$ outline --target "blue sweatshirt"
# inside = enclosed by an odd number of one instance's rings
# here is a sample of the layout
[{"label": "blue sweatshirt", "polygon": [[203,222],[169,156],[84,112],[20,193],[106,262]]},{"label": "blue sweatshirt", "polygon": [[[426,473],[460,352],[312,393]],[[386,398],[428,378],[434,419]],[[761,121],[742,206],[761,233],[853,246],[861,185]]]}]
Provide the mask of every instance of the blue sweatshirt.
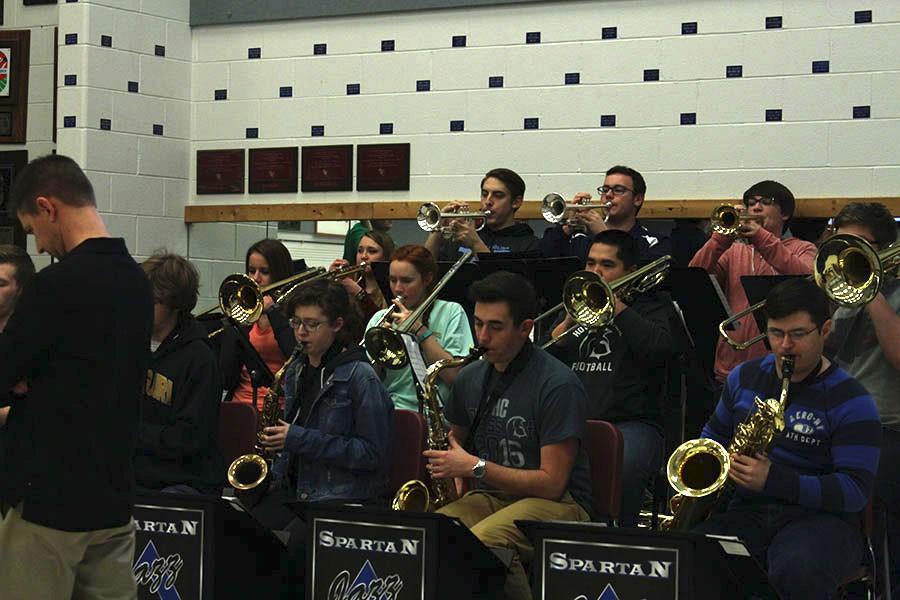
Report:
[{"label": "blue sweatshirt", "polygon": [[[832,363],[825,371],[790,385],[785,416],[785,429],[775,437],[769,456],[772,462],[762,496],[812,509],[841,513],[855,513],[863,509],[871,495],[880,452],[881,428],[877,409],[872,398],[861,384]],[[727,447],[738,424],[744,421],[753,405],[754,397],[779,398],[781,383],[775,370],[774,355],[770,355],[743,363],[731,371],[716,408],[703,430],[702,436],[716,440]],[[745,496],[754,494],[741,488],[740,493]]]}]

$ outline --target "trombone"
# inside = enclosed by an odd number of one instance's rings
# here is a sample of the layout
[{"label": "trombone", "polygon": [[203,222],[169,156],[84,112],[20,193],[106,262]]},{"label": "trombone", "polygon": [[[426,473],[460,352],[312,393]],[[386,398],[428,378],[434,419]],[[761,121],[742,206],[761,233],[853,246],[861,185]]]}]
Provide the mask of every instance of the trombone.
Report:
[{"label": "trombone", "polygon": [[615,297],[629,303],[635,296],[649,291],[661,283],[667,275],[671,258],[668,254],[610,283],[605,282],[600,276],[591,271],[580,271],[575,273],[566,280],[563,290],[563,302],[538,316],[535,321],[541,320],[563,308],[577,323],[560,335],[547,341],[541,348],[546,349],[573,332],[579,327],[591,329],[601,329],[609,325],[615,315]]},{"label": "trombone", "polygon": [[740,229],[741,224],[745,222],[754,221],[763,224],[763,217],[756,215],[748,215],[742,214],[733,206],[726,203],[718,206],[714,209],[711,215],[710,220],[712,231],[730,237],[736,237]]},{"label": "trombone", "polygon": [[[820,246],[814,261],[813,278],[818,286],[823,289],[831,301],[843,307],[854,308],[867,305],[879,292],[886,276],[896,277],[900,261],[900,242],[878,252],[863,238],[850,234],[837,234],[828,239]],[[764,332],[744,342],[737,342],[726,333],[732,324],[765,306],[764,300],[741,311],[719,324],[719,332],[730,346],[738,350],[744,350],[767,337]]]},{"label": "trombone", "polygon": [[[311,268],[286,279],[261,287],[251,278],[244,274],[233,274],[225,278],[220,286],[219,293],[219,307],[224,314],[237,324],[245,326],[256,322],[262,314],[264,306],[263,296],[277,289],[274,301],[281,305],[304,285],[320,279],[336,280],[345,277],[362,273],[368,265],[365,261],[357,265],[349,265],[333,271],[327,271],[322,267]],[[212,337],[222,332],[221,328],[208,335]]]},{"label": "trombone", "polygon": [[480,231],[484,226],[487,218],[492,211],[468,212],[467,208],[459,212],[442,212],[440,208],[434,203],[424,203],[419,207],[416,219],[421,229],[427,232],[431,232],[440,231],[444,236],[452,232],[451,226],[441,224],[441,220],[449,218],[456,219],[471,219],[475,220],[475,230]]},{"label": "trombone", "polygon": [[[379,326],[371,328],[365,333],[363,344],[375,364],[390,369],[399,369],[409,364],[409,357],[402,336],[409,332],[413,324],[419,320],[428,308],[437,298],[440,291],[459,269],[475,255],[468,249],[456,262],[436,285],[432,291],[420,304],[403,322],[387,327]],[[379,325],[387,321],[387,314],[381,320]]]},{"label": "trombone", "polygon": [[596,204],[586,203],[582,204],[574,203],[567,203],[565,199],[558,193],[548,193],[543,199],[541,206],[541,213],[545,221],[556,224],[563,224],[568,222],[569,218],[568,214],[570,210],[587,209],[600,209],[604,214],[604,220],[609,217],[604,213],[612,206],[611,202]]}]

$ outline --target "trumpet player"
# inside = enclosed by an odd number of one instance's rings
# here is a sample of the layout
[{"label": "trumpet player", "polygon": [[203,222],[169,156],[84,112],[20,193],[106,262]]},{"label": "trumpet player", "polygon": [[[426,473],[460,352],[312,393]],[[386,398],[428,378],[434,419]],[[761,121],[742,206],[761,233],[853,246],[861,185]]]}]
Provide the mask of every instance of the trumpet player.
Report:
[{"label": "trumpet player", "polygon": [[475,302],[475,328],[479,346],[485,350],[483,358],[461,369],[444,414],[451,424],[450,447],[448,451],[430,450],[425,452],[432,478],[464,478],[474,483],[475,489],[438,511],[459,518],[486,546],[507,548],[515,552],[505,586],[506,597],[527,600],[532,597],[522,563],[530,560],[534,551],[525,535],[514,525],[517,519],[588,521],[591,508],[589,462],[582,442],[586,417],[584,388],[570,369],[544,351],[533,346],[528,338],[538,309],[533,286],[522,276],[498,271],[473,284],[470,292]]},{"label": "trumpet player", "polygon": [[839,584],[858,569],[864,554],[860,515],[872,495],[882,430],[875,402],[860,383],[821,354],[831,326],[827,296],[813,281],[797,278],[775,286],[766,299],[767,335],[773,353],[742,363],[730,372],[719,402],[701,434],[728,447],[738,424],[743,423],[754,404],[754,398],[777,398],[782,385],[782,361],[786,355],[795,359],[784,412],[784,430],[776,432],[770,451],[753,456],[733,455],[728,477],[736,486],[735,496],[725,509],[694,529],[702,532],[739,537],[756,560],[767,569],[770,582],[783,599],[834,598]]},{"label": "trumpet player", "polygon": [[[363,318],[367,320],[380,310],[387,307],[387,303],[372,270],[371,263],[376,262],[390,262],[394,249],[394,242],[389,234],[379,231],[372,230],[363,234],[359,241],[355,257],[355,265],[366,263],[366,267],[362,277],[358,279],[347,277],[341,278],[340,282],[350,295],[356,299],[363,314]],[[336,259],[330,266],[330,271],[336,271],[343,268],[349,267],[350,263],[344,259]]]},{"label": "trumpet player", "polygon": [[[900,335],[900,279],[886,274],[881,290],[864,308],[838,308],[833,315],[834,329],[826,345],[838,364],[858,379],[872,395],[879,410],[883,429],[881,454],[875,485],[875,495],[885,510],[887,539],[891,590],[893,595],[900,595],[900,482],[896,476],[900,465]],[[857,235],[867,241],[876,251],[883,251],[897,241],[897,226],[889,210],[883,204],[855,202],[847,205],[835,216],[834,225],[836,233]],[[881,543],[876,543],[876,555],[884,555]],[[881,542],[883,535],[875,535],[875,540]],[[876,525],[882,520],[876,517]],[[884,560],[877,558],[878,565]]]},{"label": "trumpet player", "polygon": [[[740,280],[743,275],[803,275],[811,272],[817,248],[811,243],[794,237],[786,226],[794,213],[795,205],[794,196],[788,188],[776,181],[762,181],[753,185],[744,192],[742,204],[735,207],[741,215],[751,215],[758,220],[741,220],[736,236],[728,236],[715,231],[690,262],[690,267],[701,267],[716,277],[726,296],[732,311],[737,312],[747,308],[749,303]],[[743,361],[764,356],[767,351],[760,343],[742,351],[734,349],[720,338],[716,350],[714,374],[720,390],[732,368]],[[758,335],[759,331],[752,314],[738,321],[738,330],[731,334],[735,340],[741,342]],[[736,237],[746,240],[746,244],[734,243]]]},{"label": "trumpet player", "polygon": [[[636,297],[630,305],[615,295],[615,317],[610,325],[599,331],[579,327],[550,347],[553,354],[572,368],[586,389],[588,397],[588,418],[612,421],[622,432],[624,439],[622,478],[622,501],[619,525],[627,527],[636,526],[645,490],[661,465],[663,449],[660,397],[663,385],[663,368],[672,351],[673,341],[669,323],[671,308],[655,290]],[[609,283],[637,269],[639,250],[637,240],[625,232],[611,229],[596,233],[584,268],[599,275]],[[564,319],[552,332],[554,339],[561,336],[576,324],[567,312]]]},{"label": "trumpet player", "polygon": [[[467,248],[477,253],[509,253],[540,252],[540,242],[527,222],[515,221],[515,214],[522,204],[526,187],[523,179],[514,171],[504,168],[495,168],[486,173],[481,182],[481,200],[480,211],[487,212],[483,229],[478,232],[473,218],[451,220],[451,239],[444,239],[440,230],[429,233],[424,245],[438,261],[455,261]],[[443,210],[447,212],[467,210],[466,202],[451,202]]]},{"label": "trumpet player", "polygon": [[[640,172],[627,166],[615,165],[607,171],[602,185],[597,188],[599,196],[595,201],[606,206],[601,212],[593,208],[573,211],[569,224],[581,224],[587,231],[586,236],[577,236],[573,230],[567,230],[561,225],[546,230],[541,244],[545,256],[576,256],[586,260],[594,235],[609,229],[625,231],[637,240],[640,250],[640,262],[645,263],[672,254],[670,240],[666,237],[654,235],[637,221],[637,216],[644,202],[647,186]],[[573,197],[573,203],[580,204],[592,200],[592,194],[580,191]]]}]

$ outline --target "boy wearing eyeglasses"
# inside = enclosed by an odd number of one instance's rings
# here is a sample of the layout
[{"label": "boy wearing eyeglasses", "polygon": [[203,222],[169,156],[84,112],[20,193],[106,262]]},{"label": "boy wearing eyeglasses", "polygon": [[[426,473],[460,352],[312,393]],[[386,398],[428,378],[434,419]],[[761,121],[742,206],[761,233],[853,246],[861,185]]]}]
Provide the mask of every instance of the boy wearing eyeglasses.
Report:
[{"label": "boy wearing eyeglasses", "polygon": [[[562,225],[547,229],[542,240],[542,248],[545,256],[577,256],[586,260],[594,235],[609,229],[625,231],[638,241],[641,263],[647,263],[672,253],[671,243],[668,237],[653,234],[636,219],[644,201],[647,187],[641,172],[626,166],[616,165],[607,170],[603,184],[596,189],[599,195],[594,204],[605,204],[609,206],[601,210],[590,208],[572,211],[571,222],[582,225],[586,230],[586,235],[579,235]],[[578,192],[571,201],[579,204],[591,201],[592,195],[586,192]]]},{"label": "boy wearing eyeglasses", "polygon": [[862,384],[822,354],[832,325],[826,294],[810,279],[791,279],[776,286],[766,297],[767,334],[773,353],[738,365],[730,374],[717,405],[701,434],[728,447],[739,427],[754,409],[754,399],[780,398],[783,360],[789,356],[795,361],[784,411],[784,429],[775,433],[770,449],[750,455],[732,454],[728,478],[735,487],[734,497],[723,512],[714,515],[693,530],[705,533],[739,537],[756,560],[766,569],[770,582],[784,600],[800,598],[833,599],[840,583],[859,569],[864,554],[860,515],[871,497],[879,458],[881,427],[877,406]]},{"label": "boy wearing eyeglasses", "polygon": [[[754,184],[743,193],[743,204],[735,206],[739,212],[757,217],[757,221],[743,221],[735,238],[715,232],[693,258],[689,266],[703,268],[716,277],[726,296],[732,311],[736,313],[750,306],[740,279],[744,275],[803,275],[811,273],[817,247],[811,243],[794,237],[786,226],[794,212],[795,204],[794,196],[787,187],[775,181],[767,180]],[[739,363],[764,356],[767,351],[763,344],[755,344],[742,351],[733,348],[720,338],[716,350],[714,373],[719,386],[723,385],[729,373]],[[759,334],[754,317],[748,314],[736,323],[736,330],[730,334],[732,338],[741,343]],[[735,243],[737,237],[747,243]]]}]

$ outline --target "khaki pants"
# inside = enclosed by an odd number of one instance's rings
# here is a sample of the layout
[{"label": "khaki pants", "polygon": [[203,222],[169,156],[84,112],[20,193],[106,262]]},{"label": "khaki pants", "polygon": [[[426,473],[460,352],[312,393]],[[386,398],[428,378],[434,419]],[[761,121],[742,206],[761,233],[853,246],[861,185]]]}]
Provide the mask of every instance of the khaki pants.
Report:
[{"label": "khaki pants", "polygon": [[541,520],[590,521],[589,516],[581,506],[577,504],[567,492],[559,502],[537,498],[509,498],[501,494],[477,490],[468,493],[458,500],[442,508],[438,512],[458,518],[488,547],[500,547],[515,551],[504,589],[509,600],[530,600],[532,595],[523,563],[530,564],[533,558],[533,548],[529,540],[515,524],[515,520]]},{"label": "khaki pants", "polygon": [[121,527],[84,532],[66,532],[38,525],[21,518],[22,504],[15,508],[0,507],[0,598],[6,600],[136,600],[137,594],[132,567],[134,556],[134,521]]}]

